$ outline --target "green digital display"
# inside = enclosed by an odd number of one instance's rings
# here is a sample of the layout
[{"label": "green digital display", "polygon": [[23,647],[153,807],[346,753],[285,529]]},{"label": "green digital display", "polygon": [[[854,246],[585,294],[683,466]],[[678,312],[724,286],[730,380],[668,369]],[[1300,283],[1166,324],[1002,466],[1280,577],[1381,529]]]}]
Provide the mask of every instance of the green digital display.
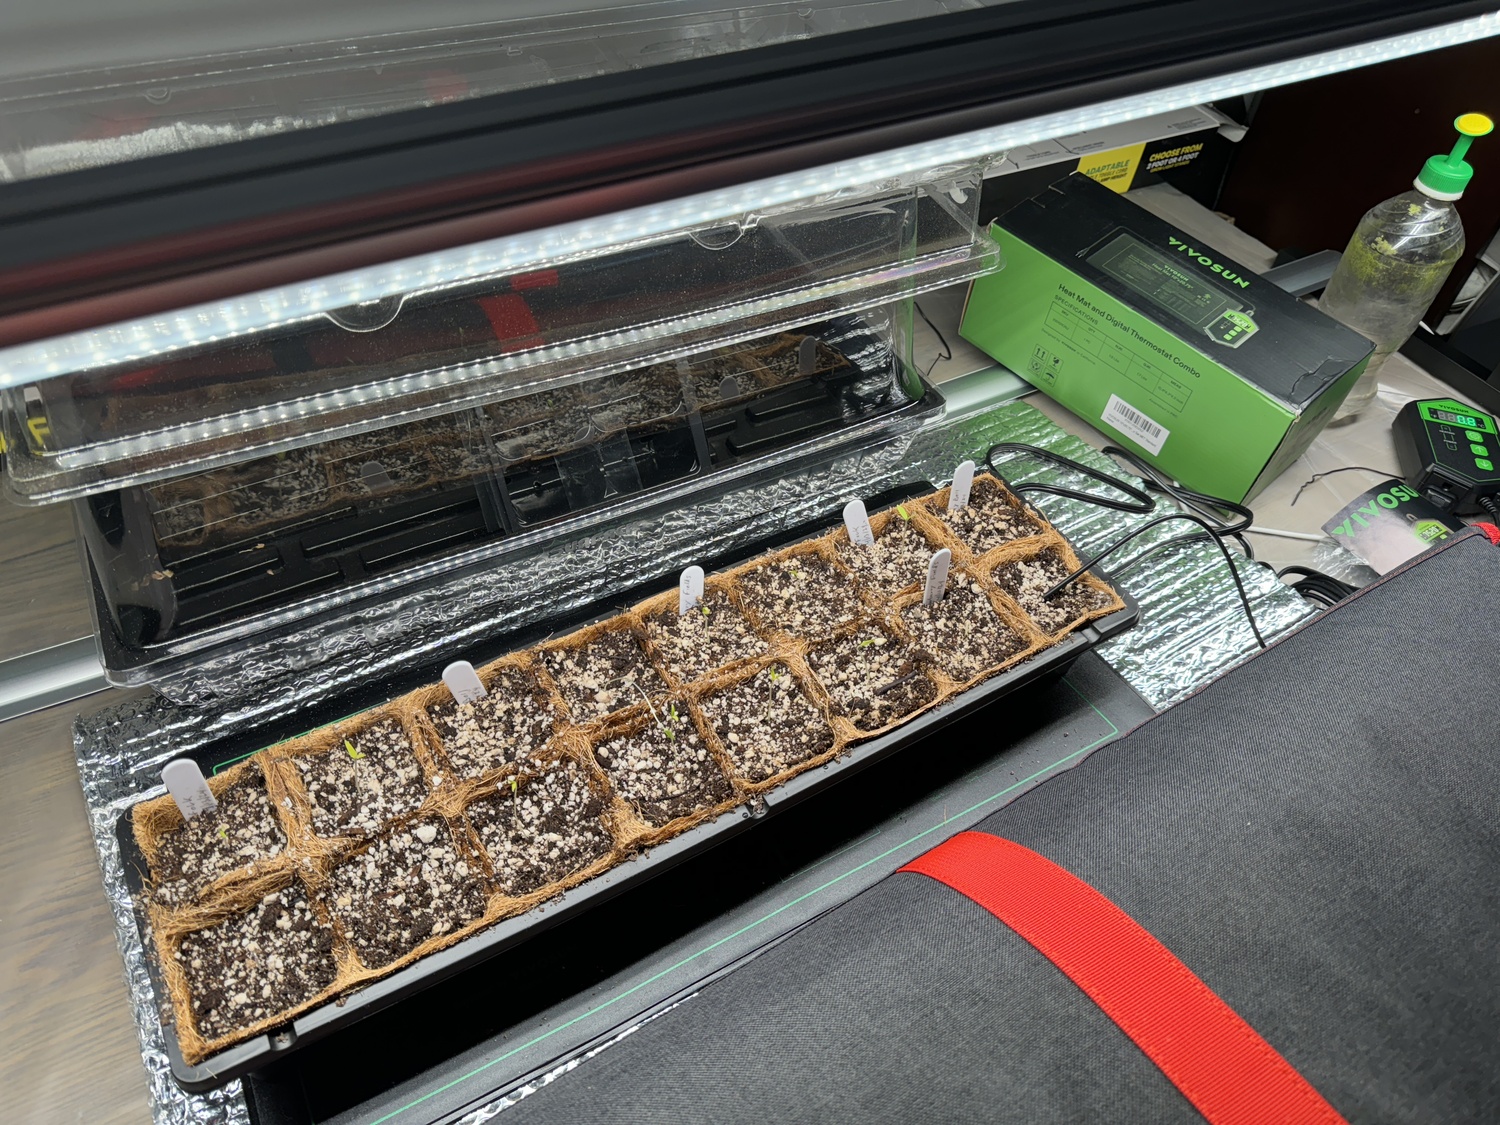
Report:
[{"label": "green digital display", "polygon": [[1430,424],[1469,431],[1472,439],[1474,434],[1496,435],[1496,421],[1491,416],[1474,410],[1463,403],[1450,399],[1420,401],[1417,406],[1422,418]]},{"label": "green digital display", "polygon": [[1434,420],[1451,423],[1465,428],[1478,429],[1484,426],[1477,417],[1433,408],[1429,413]]}]

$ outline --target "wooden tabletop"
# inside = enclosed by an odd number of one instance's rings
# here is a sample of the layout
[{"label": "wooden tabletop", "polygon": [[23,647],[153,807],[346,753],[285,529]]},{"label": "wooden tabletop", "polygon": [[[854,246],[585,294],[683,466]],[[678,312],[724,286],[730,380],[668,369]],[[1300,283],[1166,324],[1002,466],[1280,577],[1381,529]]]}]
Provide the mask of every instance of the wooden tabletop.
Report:
[{"label": "wooden tabletop", "polygon": [[[149,1123],[151,1119],[144,1069],[128,1004],[122,963],[90,833],[71,743],[73,717],[117,701],[120,693],[108,692],[0,724],[0,842],[0,1097],[5,1121],[29,1125]],[[26,510],[0,500],[0,562],[6,610],[0,617],[0,659],[84,636],[91,631],[84,585],[66,505]]]}]

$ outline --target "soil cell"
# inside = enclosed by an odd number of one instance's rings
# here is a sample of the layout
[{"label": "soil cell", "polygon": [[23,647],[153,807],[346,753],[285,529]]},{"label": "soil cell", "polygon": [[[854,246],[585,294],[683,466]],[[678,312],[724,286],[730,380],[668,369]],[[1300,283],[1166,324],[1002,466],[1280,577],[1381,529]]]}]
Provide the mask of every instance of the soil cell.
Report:
[{"label": "soil cell", "polygon": [[1040,534],[1042,527],[1033,517],[1014,504],[995,481],[982,477],[974,479],[969,503],[955,514],[939,509],[937,514],[960,540],[975,554],[981,554],[1005,543]]},{"label": "soil cell", "polygon": [[426,797],[428,790],[410,743],[399,721],[386,719],[342,738],[323,753],[293,758],[310,798],[312,825],[316,834],[323,837],[374,833],[384,822],[417,809]]},{"label": "soil cell", "polygon": [[794,677],[784,665],[772,664],[749,678],[703,699],[700,705],[741,777],[753,782],[763,781],[833,748],[835,736],[820,712],[806,697]]},{"label": "soil cell", "polygon": [[598,634],[586,643],[573,647],[544,651],[543,659],[575,721],[583,724],[667,691],[667,686],[649,662],[634,635],[626,629],[612,629]]},{"label": "soil cell", "polygon": [[888,596],[925,580],[930,561],[936,549],[910,521],[896,514],[886,523],[872,546],[857,546],[845,540],[839,542],[836,547],[839,559],[854,572],[859,583],[875,593]]},{"label": "soil cell", "polygon": [[930,607],[917,602],[901,611],[901,617],[917,646],[954,681],[965,682],[987,669],[1000,664],[1027,646],[1028,639],[1016,633],[997,615],[984,592],[971,577],[956,571],[951,577],[944,598]]},{"label": "soil cell", "polygon": [[843,715],[862,731],[873,731],[915,711],[937,697],[938,688],[921,668],[916,652],[904,642],[878,628],[869,625],[811,649],[807,657],[810,667]]},{"label": "soil cell", "polygon": [[691,384],[697,402],[705,408],[712,408],[722,403],[734,401],[754,393],[771,380],[758,380],[733,354],[725,352],[695,358],[690,373]]},{"label": "soil cell", "polygon": [[236,1032],[297,1007],[330,986],[337,975],[331,926],[316,915],[300,881],[272,893],[245,912],[184,937],[174,955],[186,977],[199,1032],[209,1041]]},{"label": "soil cell", "polygon": [[599,742],[594,749],[595,760],[608,775],[617,792],[650,824],[658,827],[727,799],[734,793],[711,752],[694,727],[681,700],[655,703],[653,714],[634,731]]},{"label": "soil cell", "polygon": [[280,854],[287,843],[275,815],[262,775],[254,771],[218,795],[218,810],[194,818],[175,830],[164,834],[157,840],[157,855],[152,866],[155,899],[167,906],[180,906],[197,898],[212,882],[234,870],[246,869]]},{"label": "soil cell", "polygon": [[646,623],[648,633],[669,674],[681,683],[691,682],[711,671],[743,658],[759,655],[766,647],[725,592],[709,590],[698,606],[679,616],[674,607],[649,618]]},{"label": "soil cell", "polygon": [[519,462],[535,457],[547,456],[575,446],[586,439],[590,430],[590,420],[586,410],[577,408],[550,418],[519,425],[494,435],[497,450],[505,462]]},{"label": "soil cell", "polygon": [[850,579],[844,572],[815,555],[805,554],[778,559],[744,573],[739,580],[740,598],[763,632],[778,632],[810,641],[829,636],[841,626],[862,617],[864,608]]},{"label": "soil cell", "polygon": [[439,735],[448,759],[459,775],[470,779],[513,762],[534,759],[553,733],[556,715],[535,677],[525,669],[503,667],[492,676],[487,697],[472,703],[458,704],[451,701],[426,708]]},{"label": "soil cell", "polygon": [[1049,549],[1030,559],[1013,561],[996,567],[992,573],[993,581],[1014,598],[1043,632],[1053,635],[1090,612],[1111,605],[1113,600],[1109,594],[1090,585],[1081,577],[1050,599],[1044,600],[1042,595],[1071,573],[1074,568],[1069,566],[1057,551]]},{"label": "soil cell", "polygon": [[364,965],[374,968],[389,964],[428,940],[459,930],[483,915],[487,896],[468,860],[455,843],[446,822],[428,816],[376,840],[369,848],[332,870],[329,880],[331,906]]},{"label": "soil cell", "polygon": [[520,896],[550,885],[589,865],[613,850],[613,839],[601,819],[606,802],[590,783],[584,769],[575,761],[564,758],[539,775],[502,781],[494,793],[471,804],[466,812],[492,862],[496,883],[506,895]]},{"label": "soil cell", "polygon": [[609,433],[628,427],[641,425],[677,414],[681,410],[683,399],[680,379],[674,367],[660,365],[602,380],[593,388],[601,400],[592,407],[590,413],[594,426],[602,432]]},{"label": "soil cell", "polygon": [[[802,335],[789,335],[783,337],[774,344],[763,349],[745,353],[744,358],[755,370],[756,383],[761,386],[772,386],[807,377],[802,371],[801,360]],[[843,362],[839,354],[820,340],[815,340],[814,371],[829,371]]]}]

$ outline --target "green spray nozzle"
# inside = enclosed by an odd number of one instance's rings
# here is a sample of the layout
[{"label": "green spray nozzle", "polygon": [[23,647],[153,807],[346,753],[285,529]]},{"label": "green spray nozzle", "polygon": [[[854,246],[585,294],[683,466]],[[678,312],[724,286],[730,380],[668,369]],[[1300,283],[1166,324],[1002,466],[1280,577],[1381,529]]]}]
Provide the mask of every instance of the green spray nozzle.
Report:
[{"label": "green spray nozzle", "polygon": [[1459,135],[1451,153],[1434,155],[1427,160],[1417,179],[1417,187],[1427,193],[1441,199],[1452,200],[1460,197],[1473,176],[1473,169],[1464,159],[1474,138],[1489,134],[1495,125],[1488,116],[1480,113],[1469,113],[1459,116],[1454,123]]}]

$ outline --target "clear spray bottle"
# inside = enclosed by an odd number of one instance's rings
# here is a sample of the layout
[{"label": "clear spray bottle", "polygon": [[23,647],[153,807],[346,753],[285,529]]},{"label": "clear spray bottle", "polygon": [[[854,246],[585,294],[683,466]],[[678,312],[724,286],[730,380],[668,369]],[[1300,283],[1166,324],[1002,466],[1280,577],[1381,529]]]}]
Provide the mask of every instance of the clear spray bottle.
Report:
[{"label": "clear spray bottle", "polygon": [[1355,417],[1376,395],[1380,368],[1416,329],[1462,253],[1465,243],[1463,227],[1455,205],[1472,177],[1473,169],[1464,159],[1473,139],[1493,131],[1493,121],[1483,114],[1473,113],[1459,116],[1454,124],[1460,135],[1451,153],[1428,158],[1412,189],[1375,206],[1362,217],[1318,305],[1321,310],[1376,343],[1368,365],[1335,416],[1334,422]]}]

